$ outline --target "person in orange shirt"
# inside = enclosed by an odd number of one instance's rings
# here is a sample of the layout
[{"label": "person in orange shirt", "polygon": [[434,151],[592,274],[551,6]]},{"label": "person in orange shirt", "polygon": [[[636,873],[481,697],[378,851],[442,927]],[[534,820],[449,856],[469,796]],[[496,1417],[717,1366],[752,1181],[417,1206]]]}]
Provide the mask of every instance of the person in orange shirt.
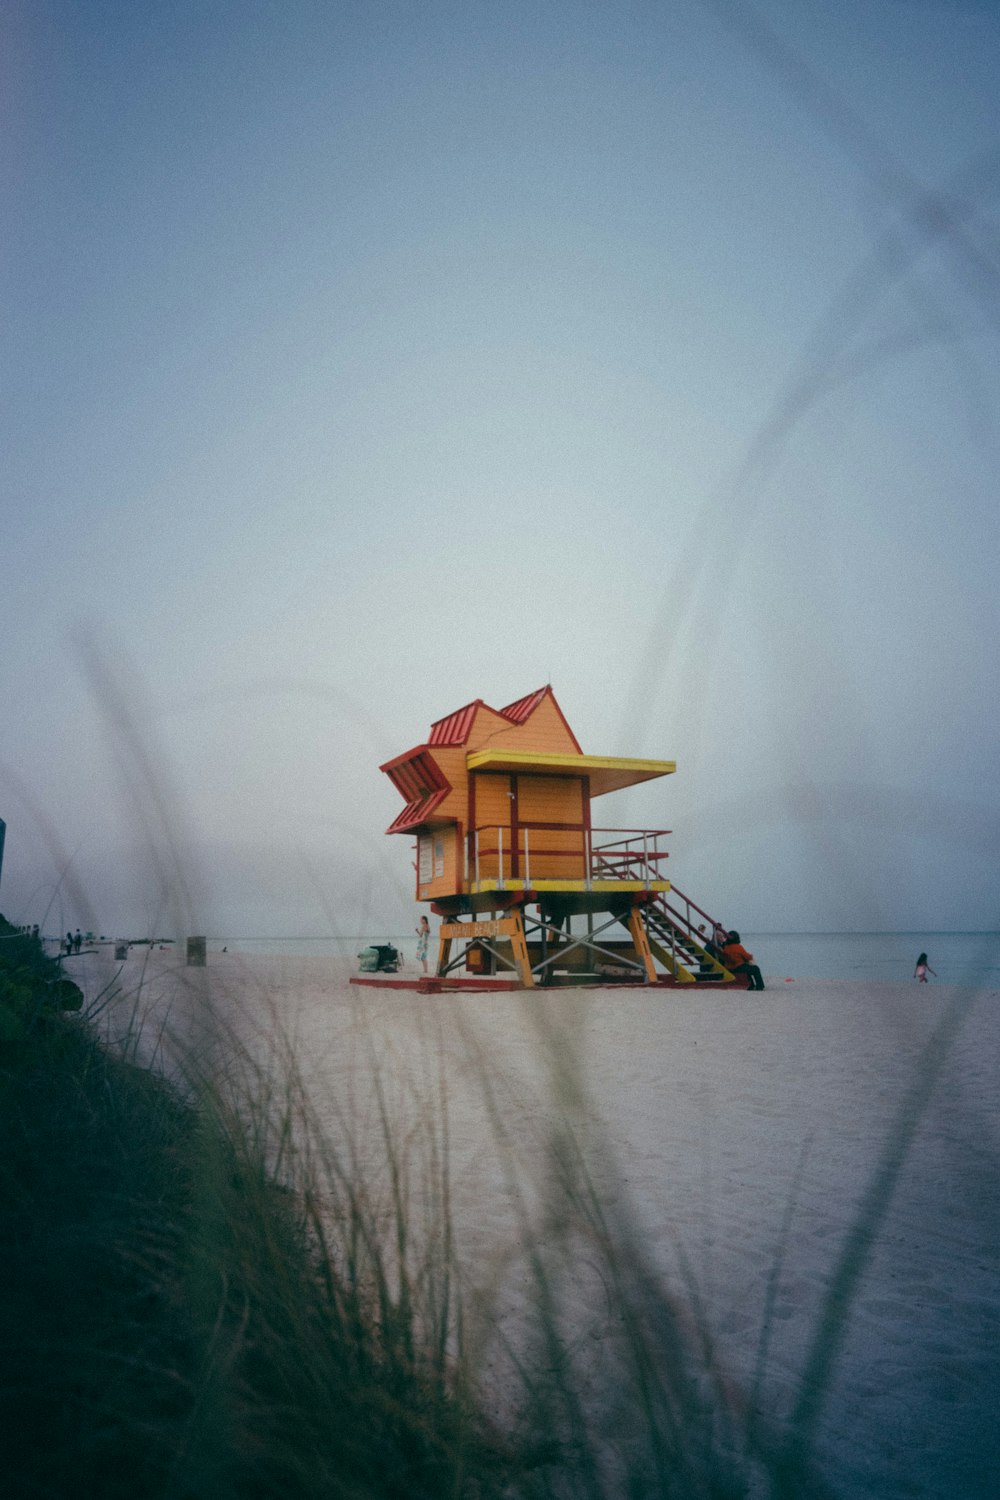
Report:
[{"label": "person in orange shirt", "polygon": [[754,956],[741,945],[739,931],[732,930],[728,934],[728,941],[721,950],[721,959],[726,968],[735,974],[745,973],[748,978],[748,990],[765,990],[760,968],[752,962]]}]

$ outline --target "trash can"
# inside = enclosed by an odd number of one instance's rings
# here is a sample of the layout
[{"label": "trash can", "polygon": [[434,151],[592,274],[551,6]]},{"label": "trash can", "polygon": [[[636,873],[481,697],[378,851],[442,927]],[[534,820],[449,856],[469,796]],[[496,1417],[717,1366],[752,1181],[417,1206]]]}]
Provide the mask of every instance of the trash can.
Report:
[{"label": "trash can", "polygon": [[129,945],[127,941],[123,940],[115,940],[114,945],[114,957],[116,961],[123,961],[128,958],[129,950]]},{"label": "trash can", "polygon": [[206,967],[206,938],[202,936],[187,937],[186,966]]}]

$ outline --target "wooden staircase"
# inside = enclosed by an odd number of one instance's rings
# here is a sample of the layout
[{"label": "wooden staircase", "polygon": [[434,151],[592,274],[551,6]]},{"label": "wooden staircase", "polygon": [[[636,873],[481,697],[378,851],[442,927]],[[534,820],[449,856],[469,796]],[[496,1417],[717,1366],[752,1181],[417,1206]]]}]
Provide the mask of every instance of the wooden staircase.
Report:
[{"label": "wooden staircase", "polygon": [[[736,983],[736,977],[703,946],[703,939],[690,913],[706,916],[706,928],[714,932],[717,924],[697,907],[673,885],[669,895],[660,895],[643,907],[643,918],[650,950],[654,958],[681,984],[726,985]],[[682,911],[670,898],[682,903],[686,910]]]}]

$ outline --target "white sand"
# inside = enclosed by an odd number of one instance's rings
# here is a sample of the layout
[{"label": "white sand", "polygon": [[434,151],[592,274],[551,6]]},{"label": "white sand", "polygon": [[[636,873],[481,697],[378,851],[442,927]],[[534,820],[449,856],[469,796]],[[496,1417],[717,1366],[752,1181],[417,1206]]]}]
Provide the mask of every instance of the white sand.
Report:
[{"label": "white sand", "polygon": [[[413,1119],[443,1081],[451,1133],[453,1205],[462,1256],[472,1275],[487,1279],[520,1238],[508,1158],[497,1146],[473,1053],[478,1045],[514,1147],[518,1183],[538,1213],[546,1205],[545,1142],[564,1114],[551,1074],[569,1062],[586,1095],[574,1112],[574,1127],[610,1211],[632,1219],[644,1250],[667,1283],[684,1288],[685,1263],[692,1268],[722,1362],[748,1390],[770,1295],[772,1318],[760,1407],[778,1420],[794,1407],[816,1325],[846,1237],[915,1081],[937,1068],[844,1327],[844,1340],[822,1408],[816,1449],[836,1495],[983,1499],[1000,1491],[996,1429],[1000,1391],[1000,1116],[1000,994],[931,986],[776,980],[761,994],[629,990],[432,996],[350,987],[344,960],[211,954],[207,975],[214,1004],[252,1029],[274,1007],[294,1037],[310,1093],[330,1130],[348,1099],[375,1158],[379,1144],[368,1081],[376,1057],[397,1109]],[[179,967],[177,956],[155,954],[148,965],[149,992],[166,998],[202,975]],[[924,1052],[951,1007],[957,1023],[950,1040]],[[499,1303],[513,1317],[517,1289]],[[124,973],[136,977],[141,963],[133,956]]]}]

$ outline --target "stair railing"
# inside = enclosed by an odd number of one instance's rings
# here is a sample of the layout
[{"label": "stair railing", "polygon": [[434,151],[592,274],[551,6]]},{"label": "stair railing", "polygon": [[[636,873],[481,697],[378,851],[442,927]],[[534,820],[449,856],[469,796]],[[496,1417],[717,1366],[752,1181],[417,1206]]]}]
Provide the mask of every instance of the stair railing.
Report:
[{"label": "stair railing", "polygon": [[[671,883],[670,892],[658,896],[656,904],[662,907],[669,917],[686,931],[694,942],[703,948],[706,941],[711,943],[714,932],[722,925],[681,891],[675,884]],[[705,919],[706,931],[703,935],[698,932],[695,918],[692,912]],[[672,903],[676,900],[682,904],[683,911]]]},{"label": "stair railing", "polygon": [[668,852],[660,847],[659,840],[669,834],[670,830],[626,829],[599,828],[592,830],[592,834],[618,834],[616,838],[598,843],[588,840],[589,855],[588,864],[593,879],[641,880],[648,885],[652,881],[662,877],[658,865],[668,858]]},{"label": "stair railing", "polygon": [[[704,952],[707,944],[712,943],[715,931],[722,925],[671,883],[671,892],[657,895],[653,904],[654,910],[659,909],[673,930],[678,930],[697,950]],[[698,931],[692,912],[705,919],[705,932]],[[712,959],[708,954],[709,959],[716,964],[727,976],[729,972],[721,958]],[[672,898],[681,903],[683,910],[672,902]],[[691,963],[691,954],[687,961]]]}]

